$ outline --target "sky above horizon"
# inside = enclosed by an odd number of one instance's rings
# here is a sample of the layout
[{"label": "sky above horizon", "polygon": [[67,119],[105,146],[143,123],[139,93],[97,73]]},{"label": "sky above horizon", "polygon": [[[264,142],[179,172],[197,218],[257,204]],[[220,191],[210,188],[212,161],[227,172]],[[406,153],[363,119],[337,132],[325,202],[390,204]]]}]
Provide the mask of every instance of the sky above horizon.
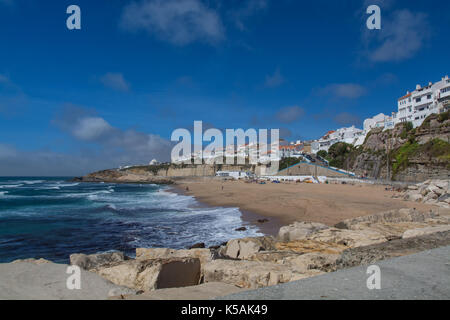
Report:
[{"label": "sky above horizon", "polygon": [[[0,176],[73,176],[122,165],[147,163],[154,158],[169,161],[172,131],[178,128],[192,129],[194,121],[201,120],[206,128],[279,128],[283,138],[290,140],[319,138],[327,131],[350,125],[361,127],[364,119],[382,113],[389,114],[397,109],[396,100],[417,85],[438,81],[450,72],[450,1],[354,0],[329,1],[259,0],[95,0],[46,1],[26,0],[0,0],[0,37],[2,41],[0,53]],[[366,8],[374,3],[381,7],[382,30],[368,30]],[[67,7],[73,3],[81,8],[81,30],[67,30]]]}]

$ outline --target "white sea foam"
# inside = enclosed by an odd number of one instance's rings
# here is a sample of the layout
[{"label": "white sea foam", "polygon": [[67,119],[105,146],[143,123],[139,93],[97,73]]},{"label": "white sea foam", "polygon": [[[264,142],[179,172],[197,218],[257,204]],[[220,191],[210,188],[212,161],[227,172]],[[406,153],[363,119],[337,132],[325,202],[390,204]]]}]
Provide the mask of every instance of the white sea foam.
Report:
[{"label": "white sea foam", "polygon": [[38,184],[46,182],[43,180],[25,180],[23,181],[18,181],[18,183],[22,183],[27,185]]},{"label": "white sea foam", "polygon": [[13,188],[17,188],[21,186],[23,186],[23,184],[8,184],[4,185],[0,185],[0,189]]},{"label": "white sea foam", "polygon": [[57,188],[66,187],[71,187],[79,185],[79,183],[63,184],[65,183],[58,183],[54,184],[50,184],[49,186],[54,187],[59,187]]}]

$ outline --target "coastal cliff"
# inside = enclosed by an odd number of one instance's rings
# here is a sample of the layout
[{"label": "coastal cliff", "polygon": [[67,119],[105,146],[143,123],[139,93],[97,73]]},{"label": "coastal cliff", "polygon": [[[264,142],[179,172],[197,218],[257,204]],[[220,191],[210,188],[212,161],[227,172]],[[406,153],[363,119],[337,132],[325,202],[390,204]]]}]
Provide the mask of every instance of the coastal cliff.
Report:
[{"label": "coastal cliff", "polygon": [[428,179],[447,179],[450,174],[450,125],[449,112],[438,115],[434,114],[425,119],[420,127],[413,129],[411,125],[407,123],[398,124],[392,129],[384,131],[380,128],[373,129],[369,132],[363,145],[356,147],[343,143],[338,143],[332,146],[326,156],[332,165],[355,172],[356,174],[378,179],[385,179],[389,177],[394,180],[415,182],[424,181]]},{"label": "coastal cliff", "polygon": [[99,182],[122,183],[133,183],[172,184],[176,178],[187,177],[200,177],[215,176],[216,172],[221,170],[238,171],[249,171],[255,173],[260,169],[253,165],[191,165],[163,164],[158,165],[135,166],[119,169],[112,169],[104,170],[88,174],[88,175],[74,179],[74,181],[81,182]]}]

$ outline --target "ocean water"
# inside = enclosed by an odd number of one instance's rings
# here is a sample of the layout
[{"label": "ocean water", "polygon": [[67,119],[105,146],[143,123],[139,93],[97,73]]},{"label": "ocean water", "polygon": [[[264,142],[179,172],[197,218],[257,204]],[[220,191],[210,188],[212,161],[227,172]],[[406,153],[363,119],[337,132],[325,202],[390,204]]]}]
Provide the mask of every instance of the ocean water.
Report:
[{"label": "ocean water", "polygon": [[200,205],[193,197],[172,193],[167,186],[131,184],[89,183],[77,183],[67,182],[67,178],[0,178],[0,262],[9,262],[16,259],[31,258],[45,258],[55,262],[67,263],[71,253],[83,253],[90,254],[118,250],[134,257],[134,249],[138,247],[168,247],[178,249],[203,241],[207,246],[219,244],[232,238],[261,235],[256,227],[247,224],[248,230],[242,233],[234,230],[243,225],[239,208],[204,207]]}]

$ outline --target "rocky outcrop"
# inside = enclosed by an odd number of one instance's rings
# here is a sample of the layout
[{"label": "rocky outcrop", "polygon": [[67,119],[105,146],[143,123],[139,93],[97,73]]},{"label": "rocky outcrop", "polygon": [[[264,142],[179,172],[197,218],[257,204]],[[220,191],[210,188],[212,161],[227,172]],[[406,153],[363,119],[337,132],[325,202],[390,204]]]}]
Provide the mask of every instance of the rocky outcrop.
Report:
[{"label": "rocky outcrop", "polygon": [[199,259],[202,265],[206,263],[211,261],[214,257],[216,253],[208,249],[199,249],[179,250],[163,248],[136,248],[136,259],[140,260],[157,259],[180,258],[195,258]]},{"label": "rocky outcrop", "polygon": [[362,224],[369,226],[376,224],[383,223],[392,223],[415,222],[424,222],[428,219],[436,218],[439,215],[433,211],[420,211],[413,208],[402,208],[379,213],[372,215],[363,216],[355,218],[345,220],[337,224],[336,223],[336,227],[342,229],[357,229],[356,227]]},{"label": "rocky outcrop", "polygon": [[360,230],[360,231],[340,229],[336,228],[328,228],[330,229],[321,230],[307,237],[307,239],[317,241],[333,244],[343,245],[351,248],[386,242],[388,240],[383,235],[376,231],[372,230]]},{"label": "rocky outcrop", "polygon": [[378,261],[396,257],[408,255],[420,252],[422,251],[450,245],[450,231],[445,232],[438,232],[421,236],[403,239],[396,239],[388,242],[362,247],[348,249],[343,252],[340,259],[337,264],[337,269],[347,268],[362,265],[370,265],[375,263]]},{"label": "rocky outcrop", "polygon": [[406,123],[399,123],[392,129],[384,130],[380,128],[374,128],[367,134],[364,144],[358,147],[349,146],[352,150],[345,154],[336,155],[331,153],[328,158],[332,164],[337,162],[336,166],[371,178],[413,182],[424,181],[428,179],[447,179],[450,172],[449,160],[450,152],[450,120],[448,111],[442,114],[433,114],[426,118],[421,126],[414,129]]},{"label": "rocky outcrop", "polygon": [[48,264],[52,263],[51,261],[41,258],[39,259],[31,258],[29,259],[19,259],[12,262],[11,262],[12,264],[21,263],[30,263],[36,265]]},{"label": "rocky outcrop", "polygon": [[104,170],[92,173],[85,176],[72,179],[78,182],[100,182],[123,183],[140,183],[163,184],[173,184],[176,178],[187,177],[205,177],[207,176],[214,177],[217,171],[250,171],[254,173],[261,170],[261,166],[247,165],[213,165],[175,164],[170,164],[132,166],[124,168]]},{"label": "rocky outcrop", "polygon": [[[119,253],[111,253],[96,255],[71,255],[71,263],[96,273],[117,285],[146,292],[158,289],[191,286],[203,283],[224,283],[242,288],[252,289],[301,279],[352,266],[369,263],[396,256],[403,255],[450,244],[450,210],[438,208],[440,210],[422,211],[411,209],[392,210],[373,215],[345,220],[333,227],[316,223],[300,222],[281,228],[278,237],[262,237],[234,239],[215,249],[198,248],[181,250],[162,248],[137,248],[135,260],[128,258]],[[421,187],[413,187],[408,189],[418,191]],[[439,184],[435,185],[441,189]]]},{"label": "rocky outcrop", "polygon": [[111,267],[101,268],[97,270],[98,274],[115,284],[138,290],[147,291],[164,288],[170,288],[190,286],[199,284],[200,280],[200,260],[195,258],[171,258],[169,259],[130,260],[120,264]]},{"label": "rocky outcrop", "polygon": [[90,255],[82,254],[74,254],[70,255],[70,265],[76,265],[85,270],[94,270],[103,267],[107,267],[111,266],[116,265],[125,261],[125,255],[121,252],[111,252],[113,253],[94,254]]},{"label": "rocky outcrop", "polygon": [[291,269],[291,267],[287,265],[274,263],[242,260],[225,260],[221,259],[212,261],[205,266],[205,282],[223,282],[235,285],[242,288],[254,289],[301,279],[307,277],[324,273],[318,270],[309,270],[303,273],[298,273]]},{"label": "rocky outcrop", "polygon": [[326,243],[331,246],[336,245],[342,245],[348,247],[354,247],[367,245],[388,241],[383,235],[372,230],[366,230],[363,232],[335,228],[331,228],[325,225],[316,223],[295,223],[285,227],[281,228],[279,234],[279,239],[288,242],[294,240],[306,240],[315,241],[321,243]]},{"label": "rocky outcrop", "polygon": [[278,239],[281,241],[292,241],[296,240],[303,239],[317,231],[327,229],[330,227],[320,223],[308,222],[296,222],[292,224],[281,228],[280,229],[278,235]]},{"label": "rocky outcrop", "polygon": [[416,237],[441,232],[445,232],[450,231],[450,225],[441,225],[443,226],[438,226],[421,228],[408,230],[404,232],[402,238],[404,239]]},{"label": "rocky outcrop", "polygon": [[409,186],[407,191],[403,193],[402,198],[406,200],[430,204],[445,208],[450,208],[450,193],[449,189],[450,181],[448,180],[429,180],[415,185]]},{"label": "rocky outcrop", "polygon": [[110,169],[92,173],[82,177],[74,178],[73,181],[78,182],[98,182],[121,183],[130,183],[153,184],[167,184],[169,185],[175,183],[172,179],[162,176],[156,176],[149,172],[143,172],[137,173],[129,172],[125,170],[114,169]]},{"label": "rocky outcrop", "polygon": [[274,248],[275,240],[271,237],[264,237],[250,238],[236,239],[230,240],[222,251],[224,256],[233,259],[247,259],[257,253],[263,251],[273,250]]}]

